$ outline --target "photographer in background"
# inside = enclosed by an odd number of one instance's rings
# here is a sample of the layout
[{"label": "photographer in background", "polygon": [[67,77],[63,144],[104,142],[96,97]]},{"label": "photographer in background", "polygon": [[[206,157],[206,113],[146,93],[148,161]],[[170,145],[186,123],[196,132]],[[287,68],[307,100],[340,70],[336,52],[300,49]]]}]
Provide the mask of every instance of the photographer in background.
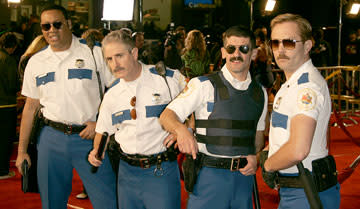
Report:
[{"label": "photographer in background", "polygon": [[164,46],[165,46],[164,55],[164,62],[167,67],[174,69],[178,69],[180,70],[183,66],[183,64],[181,58],[182,53],[184,46],[182,38],[183,34],[179,32],[179,33],[176,32],[170,29],[171,30],[167,32],[167,35]]}]

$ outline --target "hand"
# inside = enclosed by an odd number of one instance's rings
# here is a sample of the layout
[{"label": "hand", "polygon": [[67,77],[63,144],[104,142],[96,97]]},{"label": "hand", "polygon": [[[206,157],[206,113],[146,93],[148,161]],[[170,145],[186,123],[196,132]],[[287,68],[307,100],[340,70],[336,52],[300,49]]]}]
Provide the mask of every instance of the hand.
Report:
[{"label": "hand", "polygon": [[180,152],[187,154],[192,155],[193,159],[196,159],[196,155],[198,151],[198,147],[197,142],[194,136],[186,127],[187,126],[180,126],[176,131],[177,137],[177,141]]},{"label": "hand", "polygon": [[84,139],[93,139],[95,135],[95,132],[96,122],[90,121],[85,123],[86,127],[79,133],[79,136]]},{"label": "hand", "polygon": [[31,161],[29,155],[26,153],[18,153],[16,161],[16,166],[20,174],[23,175],[22,168],[22,164],[24,160],[27,160],[29,165],[29,169],[31,166]]},{"label": "hand", "polygon": [[270,172],[266,171],[265,166],[262,166],[262,176],[264,181],[269,187],[273,189],[277,189],[277,185],[278,186],[276,182],[277,174],[277,172]]},{"label": "hand", "polygon": [[102,162],[102,161],[96,158],[96,155],[98,151],[97,149],[93,149],[89,154],[88,156],[88,160],[90,164],[97,167],[101,166]]},{"label": "hand", "polygon": [[257,162],[256,155],[249,155],[247,156],[246,157],[246,158],[248,162],[247,164],[244,168],[240,168],[239,170],[242,174],[246,176],[253,175],[256,173],[257,167]]},{"label": "hand", "polygon": [[173,144],[175,143],[174,148],[176,149],[178,145],[177,142],[177,138],[175,134],[169,134],[165,139],[163,143],[163,145],[167,147],[168,148]]}]

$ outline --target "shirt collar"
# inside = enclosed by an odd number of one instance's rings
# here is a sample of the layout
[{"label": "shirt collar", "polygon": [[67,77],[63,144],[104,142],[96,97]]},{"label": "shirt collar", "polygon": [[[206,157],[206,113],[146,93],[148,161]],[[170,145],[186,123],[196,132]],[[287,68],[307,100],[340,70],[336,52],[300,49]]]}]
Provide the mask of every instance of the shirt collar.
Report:
[{"label": "shirt collar", "polygon": [[240,81],[234,77],[232,75],[227,68],[226,65],[224,65],[221,70],[223,73],[224,77],[235,89],[240,90],[244,90],[248,89],[249,86],[252,80],[251,81],[251,76],[249,71],[247,74],[246,80],[242,81]]},{"label": "shirt collar", "polygon": [[289,80],[284,83],[284,85],[289,85],[294,83],[297,82],[300,77],[303,73],[307,72],[312,65],[312,62],[310,58],[309,60],[302,64],[291,76]]}]

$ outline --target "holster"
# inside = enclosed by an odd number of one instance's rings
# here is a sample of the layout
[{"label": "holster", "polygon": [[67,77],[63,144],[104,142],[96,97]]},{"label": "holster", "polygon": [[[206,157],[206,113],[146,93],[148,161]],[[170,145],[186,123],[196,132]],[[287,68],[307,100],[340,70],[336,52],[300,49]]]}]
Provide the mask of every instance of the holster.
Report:
[{"label": "holster", "polygon": [[39,191],[38,187],[37,172],[37,163],[38,155],[36,146],[39,135],[41,131],[44,126],[43,116],[41,110],[42,106],[40,105],[35,111],[33,121],[33,125],[31,130],[27,152],[31,160],[31,167],[29,168],[26,176],[22,176],[22,182],[23,184],[27,184],[22,187],[22,189],[24,193],[29,192],[38,193]]},{"label": "holster", "polygon": [[338,183],[337,179],[337,175],[336,164],[334,159],[333,156],[329,155],[325,157],[320,159],[314,160],[312,163],[312,175],[318,192],[321,192],[326,190],[333,186],[334,186]]},{"label": "holster", "polygon": [[120,146],[115,140],[115,134],[111,135],[109,140],[107,150],[110,162],[113,169],[116,175],[118,172],[119,165],[120,159]]},{"label": "holster", "polygon": [[182,165],[182,168],[184,177],[185,189],[188,193],[192,193],[198,177],[201,167],[201,161],[200,156],[196,156],[198,157],[194,160],[192,157],[192,155],[186,155],[185,159]]}]

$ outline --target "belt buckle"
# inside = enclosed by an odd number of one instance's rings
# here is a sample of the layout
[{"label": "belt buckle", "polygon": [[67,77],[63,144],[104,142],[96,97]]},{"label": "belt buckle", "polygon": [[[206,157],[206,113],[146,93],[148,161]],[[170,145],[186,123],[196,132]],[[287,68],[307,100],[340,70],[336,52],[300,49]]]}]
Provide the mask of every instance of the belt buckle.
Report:
[{"label": "belt buckle", "polygon": [[70,125],[66,125],[65,128],[64,133],[67,135],[71,135],[72,133],[72,126]]},{"label": "belt buckle", "polygon": [[150,168],[150,163],[149,158],[140,158],[139,160],[140,166],[141,168],[146,169]]},{"label": "belt buckle", "polygon": [[232,158],[231,163],[230,171],[235,171],[239,170],[240,162],[241,158],[240,157],[238,158]]}]

